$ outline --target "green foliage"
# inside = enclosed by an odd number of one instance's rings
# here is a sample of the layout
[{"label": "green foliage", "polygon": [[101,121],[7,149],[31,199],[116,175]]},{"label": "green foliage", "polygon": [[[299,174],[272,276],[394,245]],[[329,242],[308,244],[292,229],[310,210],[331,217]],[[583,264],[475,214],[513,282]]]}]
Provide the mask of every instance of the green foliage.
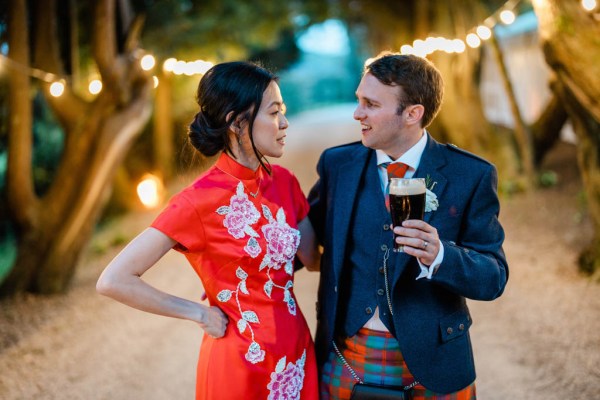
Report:
[{"label": "green foliage", "polygon": [[547,170],[549,171],[542,171],[539,176],[539,183],[541,187],[552,187],[557,185],[559,179],[557,173],[554,171]]},{"label": "green foliage", "polygon": [[0,221],[0,283],[3,281],[12,268],[17,256],[17,245],[15,235],[7,221]]},{"label": "green foliage", "polygon": [[251,1],[225,0],[190,1],[184,0],[163,0],[161,1],[136,1],[137,8],[145,13],[146,19],[142,41],[145,48],[162,58],[174,57],[182,59],[202,59],[218,62],[236,59],[247,59],[253,53],[276,48],[282,43],[282,32],[292,32],[302,28],[295,23],[296,17],[309,11],[308,22],[314,22],[325,17],[326,4],[320,5],[315,1],[293,1],[255,0]]}]

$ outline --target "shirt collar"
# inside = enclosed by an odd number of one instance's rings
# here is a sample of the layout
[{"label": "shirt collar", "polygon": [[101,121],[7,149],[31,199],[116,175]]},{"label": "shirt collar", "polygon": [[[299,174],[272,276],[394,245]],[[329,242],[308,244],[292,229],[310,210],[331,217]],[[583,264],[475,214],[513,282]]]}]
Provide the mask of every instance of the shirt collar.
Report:
[{"label": "shirt collar", "polygon": [[428,133],[425,130],[424,133],[418,142],[396,160],[392,160],[384,151],[378,149],[376,150],[377,162],[378,166],[384,163],[388,163],[401,162],[409,166],[410,169],[414,171],[418,168],[421,158],[426,146]]}]

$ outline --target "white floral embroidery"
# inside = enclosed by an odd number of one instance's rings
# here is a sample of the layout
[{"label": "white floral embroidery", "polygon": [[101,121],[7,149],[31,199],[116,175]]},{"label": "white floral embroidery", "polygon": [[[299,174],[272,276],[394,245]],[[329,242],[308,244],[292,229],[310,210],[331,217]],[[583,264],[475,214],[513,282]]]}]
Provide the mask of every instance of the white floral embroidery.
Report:
[{"label": "white floral embroidery", "polygon": [[267,400],[300,400],[300,393],[303,387],[303,382],[305,374],[304,368],[306,359],[306,351],[305,349],[301,357],[295,364],[291,362],[286,365],[286,356],[282,357],[277,364],[275,371],[271,373],[271,380],[267,387],[270,392]]},{"label": "white floral embroidery", "polygon": [[292,228],[287,224],[284,210],[280,207],[277,213],[277,219],[274,218],[270,210],[266,205],[262,206],[264,217],[270,222],[261,228],[267,242],[266,253],[259,267],[259,272],[266,268],[266,273],[268,280],[264,287],[265,292],[270,298],[274,287],[284,290],[284,301],[287,305],[289,313],[296,316],[296,304],[290,290],[293,286],[293,282],[289,280],[284,287],[274,283],[270,275],[270,269],[279,270],[283,264],[286,274],[293,275],[293,260],[300,242],[300,232],[296,229]]},{"label": "white floral embroidery", "polygon": [[251,324],[259,324],[260,322],[257,314],[253,311],[249,310],[243,311],[239,299],[239,292],[249,295],[246,283],[248,276],[248,274],[239,266],[236,271],[236,275],[240,280],[237,286],[237,289],[233,291],[228,289],[221,290],[217,295],[217,299],[221,302],[228,302],[235,294],[235,300],[241,317],[236,324],[239,331],[242,335],[247,329],[250,333],[251,337],[251,343],[245,356],[248,361],[254,364],[264,361],[265,355],[265,351],[261,349],[259,344],[254,340],[254,331]]},{"label": "white floral embroidery", "polygon": [[239,182],[236,189],[236,194],[230,198],[230,206],[221,206],[215,211],[220,215],[225,215],[223,225],[228,229],[228,233],[237,239],[243,238],[247,235],[250,236],[247,244],[244,249],[252,258],[256,258],[262,251],[256,239],[259,235],[251,226],[259,220],[260,214],[253,203],[249,199],[244,190],[243,182]]}]

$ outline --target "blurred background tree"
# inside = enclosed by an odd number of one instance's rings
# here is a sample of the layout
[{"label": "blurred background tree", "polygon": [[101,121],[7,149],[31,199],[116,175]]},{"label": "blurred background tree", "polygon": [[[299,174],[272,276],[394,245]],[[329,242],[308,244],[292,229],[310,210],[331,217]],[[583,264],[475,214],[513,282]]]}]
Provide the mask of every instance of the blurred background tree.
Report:
[{"label": "blurred background tree", "polygon": [[[582,260],[588,271],[598,269],[600,214],[598,152],[597,71],[598,67],[597,14],[583,11],[577,2],[568,5],[552,0],[527,1],[475,0],[415,0],[398,2],[353,0],[291,0],[287,2],[219,0],[116,0],[31,2],[18,0],[0,3],[0,163],[0,294],[28,291],[44,293],[64,292],[71,280],[78,259],[99,220],[139,206],[134,186],[149,170],[167,182],[175,172],[190,168],[192,152],[185,150],[185,131],[196,107],[193,99],[199,76],[176,75],[162,67],[167,60],[202,60],[214,63],[236,59],[258,60],[281,75],[281,88],[290,113],[351,100],[365,59],[383,50],[397,51],[404,45],[429,37],[463,38],[479,24],[489,25],[493,33],[488,44],[459,53],[436,52],[428,56],[441,70],[446,82],[445,103],[430,132],[441,142],[451,142],[486,157],[499,166],[503,192],[536,188],[543,157],[555,144],[568,117],[575,128],[589,207],[596,226],[596,236]],[[516,99],[514,83],[505,65],[509,48],[499,40],[503,32],[496,19],[501,8],[523,13],[536,9],[547,62],[556,73],[552,94],[535,120],[527,122]],[[497,124],[486,115],[482,93],[484,61],[493,58],[509,102],[512,126]],[[318,24],[330,41],[347,50],[328,56],[300,51],[299,45]],[[146,52],[153,55],[157,65],[150,73],[140,68],[140,59]],[[89,77],[100,77],[103,90],[93,97],[87,91]],[[49,94],[50,85],[57,80],[63,83],[64,93],[57,98]],[[347,32],[347,36],[332,37],[334,32]]]}]

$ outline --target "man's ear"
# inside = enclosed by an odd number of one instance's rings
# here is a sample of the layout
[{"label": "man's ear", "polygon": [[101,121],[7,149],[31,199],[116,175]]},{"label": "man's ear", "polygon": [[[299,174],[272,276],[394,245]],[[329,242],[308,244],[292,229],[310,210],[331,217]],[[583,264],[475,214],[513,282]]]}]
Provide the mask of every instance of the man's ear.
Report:
[{"label": "man's ear", "polygon": [[416,124],[414,123],[420,124],[421,121],[423,117],[424,113],[425,110],[423,105],[419,104],[415,104],[407,107],[405,111],[406,115],[406,122],[410,124]]}]

